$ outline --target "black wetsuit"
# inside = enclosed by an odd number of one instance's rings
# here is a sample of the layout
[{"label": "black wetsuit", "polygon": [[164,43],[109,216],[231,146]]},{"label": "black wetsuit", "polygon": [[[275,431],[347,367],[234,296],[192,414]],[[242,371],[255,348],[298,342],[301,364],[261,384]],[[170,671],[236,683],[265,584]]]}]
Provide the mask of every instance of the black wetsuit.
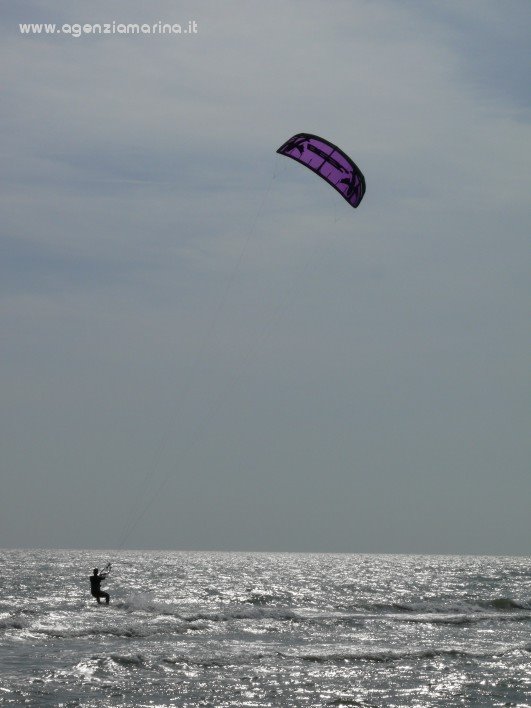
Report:
[{"label": "black wetsuit", "polygon": [[103,573],[98,575],[91,575],[90,578],[91,592],[92,596],[96,597],[98,604],[101,604],[100,600],[104,597],[106,604],[109,604],[110,598],[109,594],[101,590],[101,581],[107,577]]}]

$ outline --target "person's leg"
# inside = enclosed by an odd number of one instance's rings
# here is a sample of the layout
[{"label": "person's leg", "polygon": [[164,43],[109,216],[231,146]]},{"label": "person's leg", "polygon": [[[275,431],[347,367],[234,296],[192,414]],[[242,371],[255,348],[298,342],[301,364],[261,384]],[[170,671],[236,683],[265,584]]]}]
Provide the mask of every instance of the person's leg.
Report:
[{"label": "person's leg", "polygon": [[105,599],[106,604],[109,604],[110,600],[110,595],[108,593],[104,592],[102,592],[102,595]]}]

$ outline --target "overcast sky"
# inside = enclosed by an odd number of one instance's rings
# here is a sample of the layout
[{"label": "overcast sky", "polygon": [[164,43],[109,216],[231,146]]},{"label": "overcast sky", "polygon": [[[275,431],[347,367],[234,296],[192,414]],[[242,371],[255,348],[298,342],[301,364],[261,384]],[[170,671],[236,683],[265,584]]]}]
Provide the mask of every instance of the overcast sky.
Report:
[{"label": "overcast sky", "polygon": [[[153,2],[152,0],[2,2],[1,214],[0,309],[1,464],[0,545],[7,547],[145,548],[304,551],[528,554],[531,535],[529,258],[531,169],[531,4],[526,0],[411,1],[309,0]],[[368,192],[357,211],[308,170],[274,152],[297,131],[323,135],[349,153],[365,174]],[[165,36],[20,35],[19,22],[90,23],[197,23],[197,34]]]}]

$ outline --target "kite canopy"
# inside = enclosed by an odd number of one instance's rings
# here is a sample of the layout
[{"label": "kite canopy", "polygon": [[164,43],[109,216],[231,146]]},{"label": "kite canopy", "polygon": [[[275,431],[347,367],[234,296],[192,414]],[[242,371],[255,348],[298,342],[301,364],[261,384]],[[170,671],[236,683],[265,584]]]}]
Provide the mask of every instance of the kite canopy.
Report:
[{"label": "kite canopy", "polygon": [[355,208],[360,204],[366,189],[364,176],[354,162],[341,150],[336,146],[323,138],[307,133],[300,133],[293,136],[278,149],[277,153],[287,156],[303,164],[320,176],[340,193],[349,204]]}]

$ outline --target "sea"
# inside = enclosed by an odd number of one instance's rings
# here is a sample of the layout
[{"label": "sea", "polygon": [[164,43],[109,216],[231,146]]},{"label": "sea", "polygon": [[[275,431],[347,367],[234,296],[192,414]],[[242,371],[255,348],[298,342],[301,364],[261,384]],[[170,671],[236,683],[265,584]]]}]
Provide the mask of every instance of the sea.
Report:
[{"label": "sea", "polygon": [[[502,557],[138,551],[0,550],[0,706],[234,707],[375,707],[531,706],[531,557]],[[111,595],[110,606],[100,605],[90,596],[89,574],[109,562],[113,563],[104,587]]]}]

